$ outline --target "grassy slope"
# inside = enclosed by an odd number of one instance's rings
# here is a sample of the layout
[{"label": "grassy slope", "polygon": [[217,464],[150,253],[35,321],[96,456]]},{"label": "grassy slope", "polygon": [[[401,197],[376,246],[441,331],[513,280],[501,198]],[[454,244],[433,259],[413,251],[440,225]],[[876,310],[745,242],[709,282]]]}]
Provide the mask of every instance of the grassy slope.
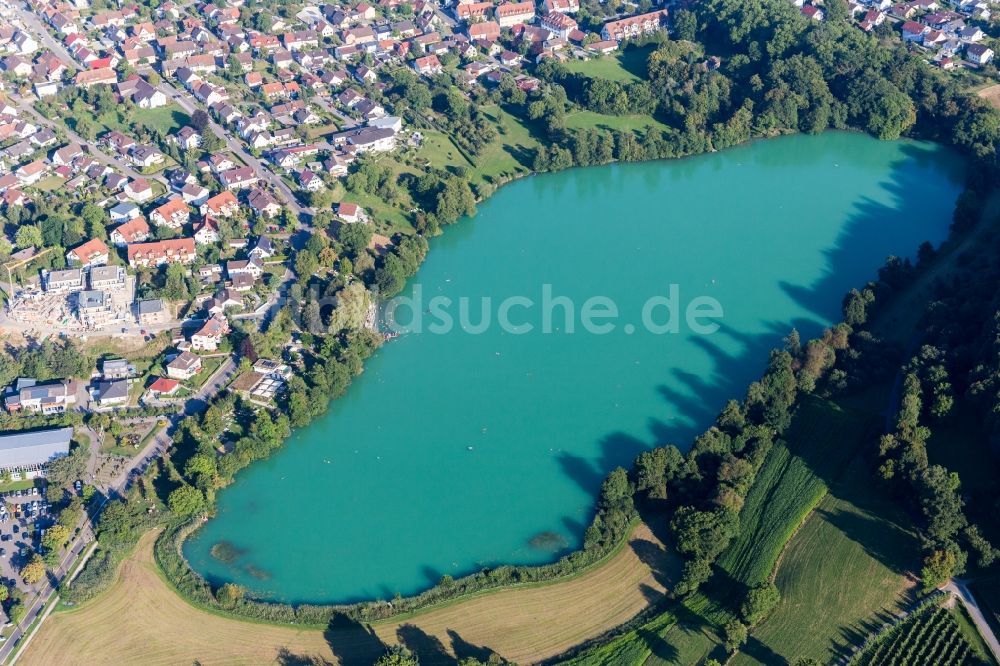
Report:
[{"label": "grassy slope", "polygon": [[761,470],[747,498],[740,516],[741,531],[728,550],[720,558],[718,565],[731,578],[748,586],[768,580],[784,546],[793,533],[825,494],[829,481],[838,476],[855,453],[869,422],[869,416],[855,410],[847,410],[832,402],[809,398],[799,407],[792,425],[787,434],[787,444],[777,443]]},{"label": "grassy slope", "polygon": [[919,543],[896,506],[874,489],[867,463],[859,461],[848,469],[789,543],[775,580],[783,598],[773,614],[758,627],[750,644],[734,661],[734,665],[774,663],[775,654],[790,661],[806,655],[829,663],[882,624],[892,614],[901,610],[912,600],[913,579],[908,575],[908,570],[919,565]]},{"label": "grassy slope", "polygon": [[400,622],[379,623],[372,633],[358,626],[322,631],[244,622],[188,606],[161,578],[152,557],[153,532],[145,535],[134,553],[124,562],[115,585],[93,601],[72,610],[56,612],[42,627],[19,663],[51,666],[87,663],[137,664],[244,663],[323,663],[340,660],[355,664],[370,664],[384,651],[383,642],[395,642],[401,637],[421,651],[422,663],[446,661],[452,653],[483,656],[488,648],[522,664],[550,657],[627,621],[660,597],[675,563],[648,529],[641,524],[633,534],[632,541],[606,562],[575,577],[551,583],[488,593],[428,610]]}]

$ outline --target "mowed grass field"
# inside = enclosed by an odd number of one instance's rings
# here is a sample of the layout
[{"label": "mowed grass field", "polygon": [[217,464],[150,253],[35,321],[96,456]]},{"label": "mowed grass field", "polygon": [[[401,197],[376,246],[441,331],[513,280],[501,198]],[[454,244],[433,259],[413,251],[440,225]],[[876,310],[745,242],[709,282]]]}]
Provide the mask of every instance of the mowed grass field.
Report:
[{"label": "mowed grass field", "polygon": [[386,643],[402,642],[420,653],[422,665],[454,662],[455,655],[486,657],[491,651],[522,664],[549,658],[623,623],[662,597],[677,563],[647,527],[640,524],[633,533],[628,544],[604,562],[575,577],[544,584],[489,593],[428,610],[400,621],[380,623],[371,630],[360,626],[340,627],[321,631],[259,624],[232,619],[195,608],[176,595],[160,576],[151,552],[155,533],[144,535],[134,554],[124,562],[115,585],[105,593],[78,609],[56,612],[46,621],[18,663],[50,666],[105,663],[154,665],[207,664],[312,663],[370,664],[383,653]]},{"label": "mowed grass field", "polygon": [[748,494],[740,515],[741,532],[719,559],[718,565],[732,579],[749,586],[768,580],[788,540],[826,494],[830,482],[841,474],[857,450],[871,419],[867,413],[845,408],[833,402],[807,397],[798,408],[785,442],[775,443]]},{"label": "mowed grass field", "polygon": [[1000,109],[1000,84],[995,84],[982,89],[977,93],[979,96],[987,101],[996,108]]},{"label": "mowed grass field", "polygon": [[595,57],[588,60],[570,60],[563,64],[568,71],[583,74],[589,77],[606,79],[624,82],[640,80],[646,74],[646,61],[653,48],[647,47],[634,48],[604,56]]},{"label": "mowed grass field", "polygon": [[754,639],[732,662],[734,666],[775,663],[776,658],[792,662],[799,657],[811,657],[828,664],[847,653],[873,631],[912,602],[916,583],[914,573],[919,567],[920,544],[897,507],[874,487],[870,469],[863,461],[858,461],[846,471],[791,540],[782,557],[775,580],[782,598],[774,613],[754,631]]}]

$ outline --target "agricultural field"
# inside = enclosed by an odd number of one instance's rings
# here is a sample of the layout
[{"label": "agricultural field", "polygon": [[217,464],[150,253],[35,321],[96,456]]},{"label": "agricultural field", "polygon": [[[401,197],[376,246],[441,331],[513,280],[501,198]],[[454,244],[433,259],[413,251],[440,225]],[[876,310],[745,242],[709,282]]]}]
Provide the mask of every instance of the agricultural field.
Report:
[{"label": "agricultural field", "polygon": [[732,579],[751,585],[767,580],[771,575],[780,555],[788,540],[827,492],[829,483],[841,474],[856,452],[871,419],[870,415],[856,410],[844,408],[832,402],[808,397],[799,407],[787,436],[787,444],[779,442],[774,445],[748,494],[740,515],[741,532],[720,559],[718,565]]},{"label": "agricultural field", "polygon": [[977,94],[987,101],[996,108],[1000,109],[1000,84],[995,84],[990,86],[981,89]]},{"label": "agricultural field", "polygon": [[851,652],[871,632],[913,604],[916,583],[914,572],[919,566],[919,542],[908,526],[909,521],[891,501],[874,488],[866,461],[861,459],[847,469],[791,540],[782,555],[775,579],[782,599],[776,609],[753,633],[754,639],[732,662],[736,666],[773,663],[775,657],[793,661],[800,657],[810,657],[827,664]]},{"label": "agricultural field", "polygon": [[863,653],[851,661],[854,666],[887,666],[891,664],[901,666],[922,666],[928,664],[939,666],[956,666],[986,663],[965,637],[952,614],[943,608],[932,606],[917,613],[898,626],[880,637]]},{"label": "agricultural field", "polygon": [[371,628],[356,625],[331,627],[325,631],[248,622],[225,617],[190,606],[174,592],[160,575],[152,555],[154,531],[144,536],[131,556],[126,559],[113,586],[94,600],[74,609],[54,611],[19,660],[20,664],[54,666],[87,663],[141,664],[224,663],[330,663],[370,664],[382,654],[386,643],[402,642],[420,651],[422,664],[449,663],[457,656],[476,656],[483,659],[493,651],[519,663],[530,663],[554,656],[629,620],[662,597],[677,562],[645,525],[639,525],[623,548],[602,563],[574,577],[548,583],[487,593],[429,609],[400,620],[380,623]]}]

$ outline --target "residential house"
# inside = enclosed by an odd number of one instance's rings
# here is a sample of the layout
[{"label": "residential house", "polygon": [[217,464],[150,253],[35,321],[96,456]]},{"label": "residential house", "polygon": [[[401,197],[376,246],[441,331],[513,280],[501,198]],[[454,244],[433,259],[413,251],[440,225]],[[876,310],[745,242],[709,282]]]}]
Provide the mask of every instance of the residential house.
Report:
[{"label": "residential house", "polygon": [[193,236],[196,244],[201,245],[213,244],[218,243],[220,239],[218,221],[210,215],[206,215],[201,221],[195,223],[193,232]]},{"label": "residential house", "polygon": [[117,359],[106,359],[101,362],[101,375],[106,380],[129,379],[134,373],[134,369],[127,359],[115,358]]},{"label": "residential house", "polygon": [[82,269],[78,268],[71,269],[46,271],[42,271],[42,282],[44,290],[48,293],[67,293],[82,289],[84,282]]},{"label": "residential house", "polygon": [[611,40],[622,41],[646,34],[650,34],[663,28],[666,22],[668,14],[667,9],[655,11],[606,23],[602,29],[601,37],[605,40]]},{"label": "residential house", "polygon": [[157,266],[168,263],[181,263],[188,264],[193,262],[196,258],[195,242],[193,238],[179,238],[153,242],[129,244],[127,249],[128,264],[134,268],[141,268]]},{"label": "residential house", "polygon": [[165,396],[171,396],[179,389],[180,385],[177,380],[161,377],[157,377],[150,385],[147,390],[152,398],[159,398]]},{"label": "residential house", "polygon": [[500,27],[510,27],[517,24],[527,23],[533,20],[535,16],[535,6],[534,2],[508,2],[497,6],[494,13],[496,20]]},{"label": "residential house", "polygon": [[190,210],[181,197],[175,195],[165,203],[153,210],[150,214],[149,218],[154,224],[165,226],[172,229],[180,229],[184,224],[188,222]]},{"label": "residential house", "polygon": [[[218,217],[229,217],[236,213],[240,207],[237,199],[233,192],[227,190],[206,200],[200,207],[200,213],[203,215],[212,215]],[[231,172],[223,172],[222,177],[226,174]]]},{"label": "residential house", "polygon": [[129,400],[129,384],[127,380],[123,379],[117,380],[104,380],[97,382],[94,393],[94,397],[100,409],[104,409],[127,405]]},{"label": "residential house", "polygon": [[348,223],[352,223],[367,222],[368,217],[366,211],[360,206],[356,204],[347,202],[341,202],[337,208],[337,213],[338,217]]},{"label": "residential house", "polygon": [[219,180],[223,187],[229,190],[234,190],[245,189],[253,186],[260,180],[252,167],[241,167],[222,172],[218,174]]},{"label": "residential house", "polygon": [[167,363],[166,368],[167,376],[170,378],[184,381],[189,379],[199,373],[202,369],[202,358],[188,351],[184,351]]},{"label": "residential house", "polygon": [[226,270],[227,276],[231,278],[240,274],[249,274],[256,280],[262,276],[264,271],[263,261],[256,256],[246,260],[233,260],[226,262]]},{"label": "residential house", "polygon": [[107,265],[109,259],[110,251],[105,243],[100,238],[94,238],[67,252],[66,259],[70,264],[78,264],[84,267]]},{"label": "residential house", "polygon": [[136,315],[137,323],[142,326],[150,326],[168,321],[170,317],[165,304],[162,299],[148,299],[136,302]]},{"label": "residential house", "polygon": [[994,51],[990,48],[982,44],[970,44],[966,49],[966,58],[971,62],[980,66],[988,64],[994,57]]},{"label": "residential house", "polygon": [[224,337],[230,331],[228,322],[222,315],[215,315],[208,320],[198,331],[191,336],[191,341],[192,349],[208,351],[215,351],[221,343]]},{"label": "residential house", "polygon": [[254,188],[248,196],[248,205],[257,213],[272,218],[278,215],[281,211],[281,206],[271,194],[264,190],[259,188]]},{"label": "residential house", "polygon": [[65,412],[67,408],[76,404],[79,386],[76,381],[69,379],[58,380],[39,384],[34,379],[19,379],[8,391],[4,398],[5,406],[9,412],[26,411],[45,414],[56,414]]},{"label": "residential house", "polygon": [[153,196],[153,190],[151,185],[145,178],[138,178],[126,184],[123,190],[126,195],[133,201],[140,203],[150,200]]},{"label": "residential house", "polygon": [[132,243],[139,243],[147,241],[152,233],[149,225],[144,218],[138,217],[128,221],[111,231],[109,237],[112,243],[119,247]]}]

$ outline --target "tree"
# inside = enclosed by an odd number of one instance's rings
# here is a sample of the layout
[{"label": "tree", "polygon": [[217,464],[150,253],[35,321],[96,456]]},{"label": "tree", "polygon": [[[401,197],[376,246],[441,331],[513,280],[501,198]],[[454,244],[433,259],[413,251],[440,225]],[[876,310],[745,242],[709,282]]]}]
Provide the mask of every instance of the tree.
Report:
[{"label": "tree", "polygon": [[680,9],[674,13],[673,18],[676,35],[679,40],[695,41],[697,32],[697,18],[694,12],[686,9]]},{"label": "tree", "polygon": [[406,648],[399,645],[392,645],[385,654],[376,661],[374,666],[419,666],[419,662],[416,655]]},{"label": "tree", "polygon": [[921,572],[922,586],[925,592],[930,592],[946,582],[959,572],[959,555],[956,548],[934,550],[925,558]]},{"label": "tree", "polygon": [[23,580],[27,584],[32,585],[40,581],[44,578],[46,571],[46,566],[41,556],[35,553],[29,561],[21,570],[20,574]]},{"label": "tree", "polygon": [[57,523],[48,528],[40,543],[47,549],[55,551],[60,550],[68,541],[70,537],[69,529],[65,526]]},{"label": "tree", "polygon": [[738,620],[734,619],[725,624],[724,629],[724,647],[730,653],[735,653],[747,641],[749,632],[746,625]]},{"label": "tree", "polygon": [[748,625],[755,626],[771,612],[780,600],[780,594],[774,582],[760,583],[749,590],[740,610],[741,615]]},{"label": "tree", "polygon": [[203,132],[210,125],[210,119],[207,113],[203,109],[198,109],[191,115],[191,125],[200,132]]},{"label": "tree", "polygon": [[343,224],[338,231],[338,239],[345,251],[350,257],[354,258],[364,251],[370,242],[372,235],[372,231],[369,225],[365,224]]},{"label": "tree", "polygon": [[19,248],[36,247],[41,247],[43,243],[42,233],[40,228],[34,225],[22,225],[17,230],[15,234],[15,243]]},{"label": "tree", "polygon": [[48,465],[46,476],[48,483],[54,487],[70,487],[74,482],[82,477],[85,471],[88,452],[83,446],[75,446],[69,454],[53,461]]},{"label": "tree", "polygon": [[241,586],[231,583],[226,583],[220,587],[216,593],[216,598],[220,605],[226,608],[231,608],[244,599],[245,591]]},{"label": "tree", "polygon": [[190,297],[187,282],[187,269],[183,264],[177,263],[171,263],[166,266],[165,273],[165,283],[161,293],[164,298],[170,300],[185,300]]},{"label": "tree", "polygon": [[172,513],[182,517],[189,517],[194,515],[201,511],[204,505],[204,496],[202,492],[196,488],[191,486],[182,486],[171,492],[168,498],[168,505]]}]

